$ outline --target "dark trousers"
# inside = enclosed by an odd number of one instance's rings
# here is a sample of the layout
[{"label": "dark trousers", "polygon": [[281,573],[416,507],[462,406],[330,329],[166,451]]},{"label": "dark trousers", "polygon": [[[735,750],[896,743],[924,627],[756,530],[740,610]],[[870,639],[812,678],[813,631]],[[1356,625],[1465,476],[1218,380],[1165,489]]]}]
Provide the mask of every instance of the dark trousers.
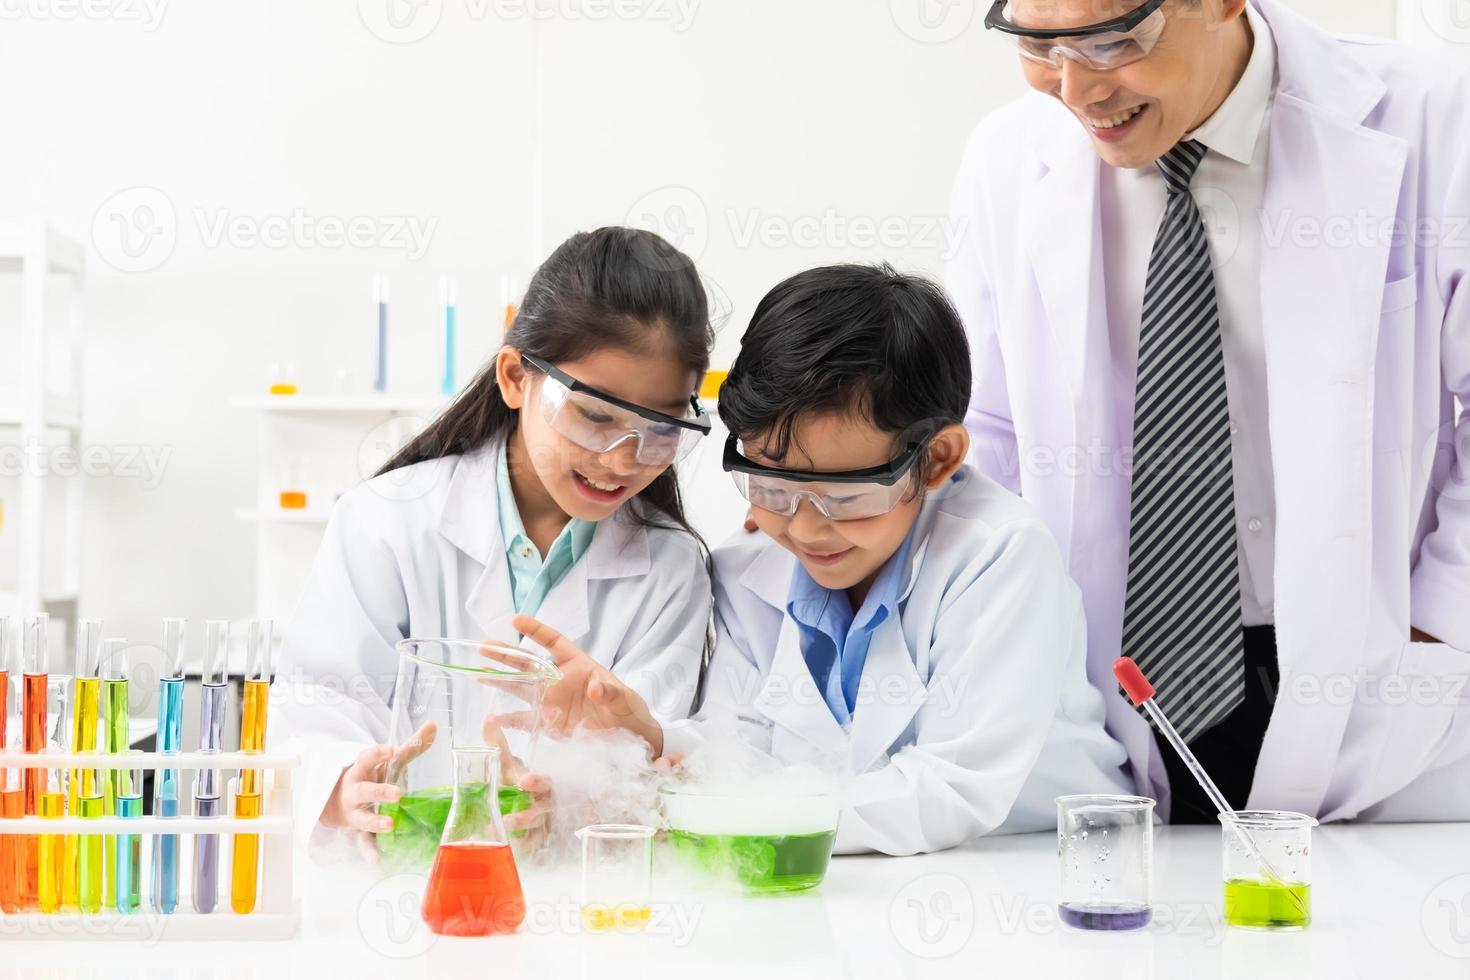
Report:
[{"label": "dark trousers", "polygon": [[[1244,702],[1218,724],[1195,737],[1188,746],[1234,809],[1243,809],[1247,803],[1265,731],[1271,716],[1279,682],[1274,626],[1244,628],[1244,651],[1246,667],[1246,694]],[[1162,737],[1158,740],[1168,774],[1172,798],[1171,823],[1217,824],[1217,811],[1172,747]]]}]

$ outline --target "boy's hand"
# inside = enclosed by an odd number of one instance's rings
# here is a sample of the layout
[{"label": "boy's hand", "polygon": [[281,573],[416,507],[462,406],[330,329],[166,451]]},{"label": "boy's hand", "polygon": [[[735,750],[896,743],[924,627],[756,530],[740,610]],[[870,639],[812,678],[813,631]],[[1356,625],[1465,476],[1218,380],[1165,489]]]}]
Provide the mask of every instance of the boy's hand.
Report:
[{"label": "boy's hand", "polygon": [[[542,707],[543,722],[553,731],[565,734],[580,726],[593,730],[619,728],[632,732],[647,741],[655,758],[663,754],[663,731],[638,693],[552,628],[528,616],[518,614],[513,621],[515,629],[548,651],[564,677],[547,690]],[[524,727],[530,720],[525,712],[499,719],[507,727]]]}]

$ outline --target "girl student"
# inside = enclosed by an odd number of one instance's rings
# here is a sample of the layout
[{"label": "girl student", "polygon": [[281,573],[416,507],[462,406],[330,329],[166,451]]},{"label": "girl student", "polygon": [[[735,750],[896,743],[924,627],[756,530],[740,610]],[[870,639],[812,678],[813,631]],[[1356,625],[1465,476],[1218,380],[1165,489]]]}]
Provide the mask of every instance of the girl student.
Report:
[{"label": "girl student", "polygon": [[[283,643],[276,683],[282,690],[272,722],[309,748],[299,799],[318,845],[338,831],[354,838],[371,860],[371,834],[392,829],[392,818],[373,812],[373,804],[397,802],[402,790],[382,781],[394,752],[387,744],[398,641],[410,637],[518,640],[512,617],[529,613],[554,624],[669,721],[691,710],[710,621],[711,593],[707,552],[683,514],[674,466],[710,431],[695,393],[708,364],[712,338],[706,292],[690,260],[655,234],[612,226],[569,238],[538,269],[499,351],[443,414],[368,480],[339,498]],[[602,691],[557,691],[582,681],[573,676],[554,686],[547,702],[594,701]],[[516,769],[505,774],[535,795],[547,792],[545,779]],[[506,818],[511,830],[544,819],[544,805]]]}]

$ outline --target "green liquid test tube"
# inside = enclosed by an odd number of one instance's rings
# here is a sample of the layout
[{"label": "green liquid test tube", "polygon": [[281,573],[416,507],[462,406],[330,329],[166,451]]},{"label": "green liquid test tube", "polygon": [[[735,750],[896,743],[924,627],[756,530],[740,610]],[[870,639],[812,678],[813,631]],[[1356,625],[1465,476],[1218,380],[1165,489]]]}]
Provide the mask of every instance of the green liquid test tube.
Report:
[{"label": "green liquid test tube", "polygon": [[[94,914],[100,912],[103,905],[103,894],[105,874],[103,834],[83,834],[79,836],[78,855],[78,907],[82,913]],[[101,795],[80,798],[78,816],[88,820],[104,816],[105,804]]]},{"label": "green liquid test tube", "polygon": [[[113,866],[115,905],[118,912],[126,914],[137,912],[141,904],[142,888],[142,836],[136,833],[115,835],[115,858]],[[117,806],[117,816],[124,819],[136,819],[143,816],[143,770],[119,770]]]},{"label": "green liquid test tube", "polygon": [[[128,721],[129,723],[126,640],[119,638],[109,638],[102,641],[101,660],[103,678],[102,689],[104,714],[103,723],[104,752],[111,754],[125,754],[129,748]],[[118,816],[119,787],[126,771],[119,769],[108,770],[104,782],[104,816]],[[108,835],[104,839],[105,867],[117,868],[116,835]],[[117,900],[115,892],[115,875],[107,875],[104,882],[103,904],[113,908]]]}]

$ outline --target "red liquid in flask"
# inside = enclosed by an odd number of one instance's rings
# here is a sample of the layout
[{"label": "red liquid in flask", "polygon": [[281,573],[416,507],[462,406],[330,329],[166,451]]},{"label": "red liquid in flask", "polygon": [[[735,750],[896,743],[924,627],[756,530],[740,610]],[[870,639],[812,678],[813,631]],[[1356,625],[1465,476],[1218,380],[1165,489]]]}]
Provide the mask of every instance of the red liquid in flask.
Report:
[{"label": "red liquid in flask", "polygon": [[444,843],[438,849],[422,905],[422,916],[432,932],[443,935],[478,936],[514,932],[525,918],[525,904],[511,848],[503,843]]}]

